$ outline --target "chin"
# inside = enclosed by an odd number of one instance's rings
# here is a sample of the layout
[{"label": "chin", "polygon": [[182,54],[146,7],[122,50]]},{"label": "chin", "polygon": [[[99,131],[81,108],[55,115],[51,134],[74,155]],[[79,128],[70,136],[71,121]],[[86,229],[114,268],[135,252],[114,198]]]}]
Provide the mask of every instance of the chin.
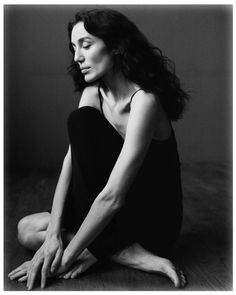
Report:
[{"label": "chin", "polygon": [[87,83],[91,83],[96,81],[100,79],[100,76],[96,75],[88,75],[90,74],[86,75],[85,74],[84,79]]}]

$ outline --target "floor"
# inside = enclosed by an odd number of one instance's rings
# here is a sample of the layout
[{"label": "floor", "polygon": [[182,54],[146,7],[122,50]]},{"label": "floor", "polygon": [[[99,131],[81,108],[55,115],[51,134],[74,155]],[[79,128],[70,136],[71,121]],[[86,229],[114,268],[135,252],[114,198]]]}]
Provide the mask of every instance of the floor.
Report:
[{"label": "floor", "polygon": [[[188,279],[188,285],[184,290],[188,291],[219,290],[232,290],[232,166],[226,163],[204,162],[203,163],[182,164],[182,177],[184,196],[184,217],[182,234],[173,251],[173,261],[184,269]],[[25,283],[18,283],[7,278],[7,273],[20,264],[31,257],[31,253],[22,248],[19,244],[16,237],[16,229],[17,221],[25,215],[49,209],[59,172],[42,170],[25,175],[5,175],[4,229],[4,258],[4,289],[8,291],[26,291]],[[97,264],[79,278],[73,280],[53,279],[49,280],[45,290],[50,291],[62,290],[113,291],[145,291],[164,290],[173,291],[175,290],[168,278],[131,269],[118,265],[117,264]],[[37,284],[35,290],[41,290]]]}]

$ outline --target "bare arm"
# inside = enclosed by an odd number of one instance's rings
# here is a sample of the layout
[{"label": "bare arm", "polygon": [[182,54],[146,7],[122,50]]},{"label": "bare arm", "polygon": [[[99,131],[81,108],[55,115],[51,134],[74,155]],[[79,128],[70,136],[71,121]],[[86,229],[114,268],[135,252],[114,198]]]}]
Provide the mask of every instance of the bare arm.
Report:
[{"label": "bare arm", "polygon": [[57,235],[60,233],[62,217],[63,210],[68,189],[71,177],[71,154],[70,145],[67,153],[64,159],[61,172],[59,178],[56,188],[54,196],[51,214],[51,217],[49,225],[47,231],[47,235]]},{"label": "bare arm", "polygon": [[[49,235],[58,235],[60,232],[61,220],[67,192],[71,178],[72,171],[71,160],[71,150],[70,145],[68,151],[64,159],[62,168],[55,192],[53,201],[50,224],[47,231]],[[84,102],[85,100],[92,106],[96,107],[93,99],[91,99],[97,92],[97,86],[89,86],[84,90],[82,95],[80,99],[79,107],[84,106]]]},{"label": "bare arm", "polygon": [[152,94],[147,94],[142,92],[133,100],[128,123],[125,141],[123,147],[115,165],[111,173],[108,181],[105,187],[97,197],[91,207],[89,212],[80,228],[65,250],[62,259],[62,267],[66,268],[70,266],[83,249],[87,247],[106,226],[114,215],[121,207],[124,201],[125,196],[133,181],[143,161],[153,136],[158,114],[158,110],[155,98]]},{"label": "bare arm", "polygon": [[30,263],[27,275],[27,285],[28,289],[32,289],[37,274],[41,269],[41,287],[44,288],[46,283],[46,278],[49,272],[49,268],[53,273],[60,264],[63,253],[63,248],[60,231],[61,227],[62,215],[65,202],[66,196],[70,181],[71,177],[71,152],[69,147],[67,154],[65,157],[60,175],[55,192],[53,202],[51,216],[49,224],[47,229],[45,241],[35,254],[32,259]]}]

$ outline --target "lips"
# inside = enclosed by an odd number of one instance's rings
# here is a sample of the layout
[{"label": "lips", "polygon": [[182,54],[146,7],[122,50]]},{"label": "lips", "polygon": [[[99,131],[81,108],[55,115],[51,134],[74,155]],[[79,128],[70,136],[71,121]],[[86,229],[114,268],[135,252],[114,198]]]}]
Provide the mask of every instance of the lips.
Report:
[{"label": "lips", "polygon": [[81,67],[81,72],[84,73],[88,72],[90,68],[91,67],[83,67],[82,69]]}]

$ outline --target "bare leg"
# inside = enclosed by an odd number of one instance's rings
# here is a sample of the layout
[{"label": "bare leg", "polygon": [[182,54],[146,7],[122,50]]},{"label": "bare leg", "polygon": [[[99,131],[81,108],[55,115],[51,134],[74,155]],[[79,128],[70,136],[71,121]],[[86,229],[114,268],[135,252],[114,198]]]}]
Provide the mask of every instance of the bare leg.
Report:
[{"label": "bare leg", "polygon": [[[18,224],[18,239],[21,244],[25,247],[31,250],[36,251],[42,245],[45,240],[46,234],[46,230],[48,226],[50,219],[50,213],[46,212],[42,212],[26,216],[27,217],[22,218]],[[66,278],[74,278],[80,275],[93,265],[97,260],[88,249],[84,249],[84,251],[80,254],[70,270],[66,273],[60,276]],[[10,279],[16,279],[20,278],[22,282],[26,280],[26,276],[22,278],[21,276],[21,272],[26,270],[29,262],[25,262],[24,264],[9,274]],[[62,229],[61,234],[64,248],[67,246],[74,236],[74,234],[66,230]],[[53,276],[53,274],[50,275]]]},{"label": "bare leg", "polygon": [[172,280],[176,288],[180,288],[186,286],[186,279],[182,271],[177,270],[171,261],[165,258],[160,257],[155,255],[148,251],[138,244],[134,244],[124,249],[110,257],[110,260],[117,263],[133,268],[147,272],[154,273],[159,273],[165,275]]},{"label": "bare leg", "polygon": [[[133,268],[144,271],[154,273],[160,273],[165,275],[169,277],[173,282],[176,287],[182,287],[186,284],[186,280],[183,274],[179,271],[177,271],[175,267],[171,261],[167,259],[157,256],[146,250],[138,244],[134,244],[131,246],[126,248],[110,257],[110,260],[117,263]],[[50,220],[50,213],[46,212],[41,213],[33,214],[22,218],[18,225],[18,238],[21,244],[25,247],[32,250],[37,250],[41,246],[45,239],[46,234],[46,230]],[[62,230],[63,239],[66,245],[68,244],[74,235],[71,233]],[[84,272],[87,267],[84,267],[83,272],[80,265],[78,263],[78,268],[79,272],[74,269],[74,274],[76,271],[76,276]],[[91,259],[86,261],[92,261],[90,266],[98,260],[90,254]],[[72,273],[69,275],[65,277],[67,278],[71,277]],[[87,263],[83,265],[89,265]]]},{"label": "bare leg", "polygon": [[[18,239],[21,244],[25,247],[31,250],[36,251],[42,245],[45,240],[46,234],[46,230],[48,226],[50,219],[50,213],[46,212],[41,212],[43,213],[38,213],[30,215],[27,216],[21,219],[18,224]],[[73,237],[75,235],[65,230],[62,230],[62,239],[64,244],[67,245]]]}]

